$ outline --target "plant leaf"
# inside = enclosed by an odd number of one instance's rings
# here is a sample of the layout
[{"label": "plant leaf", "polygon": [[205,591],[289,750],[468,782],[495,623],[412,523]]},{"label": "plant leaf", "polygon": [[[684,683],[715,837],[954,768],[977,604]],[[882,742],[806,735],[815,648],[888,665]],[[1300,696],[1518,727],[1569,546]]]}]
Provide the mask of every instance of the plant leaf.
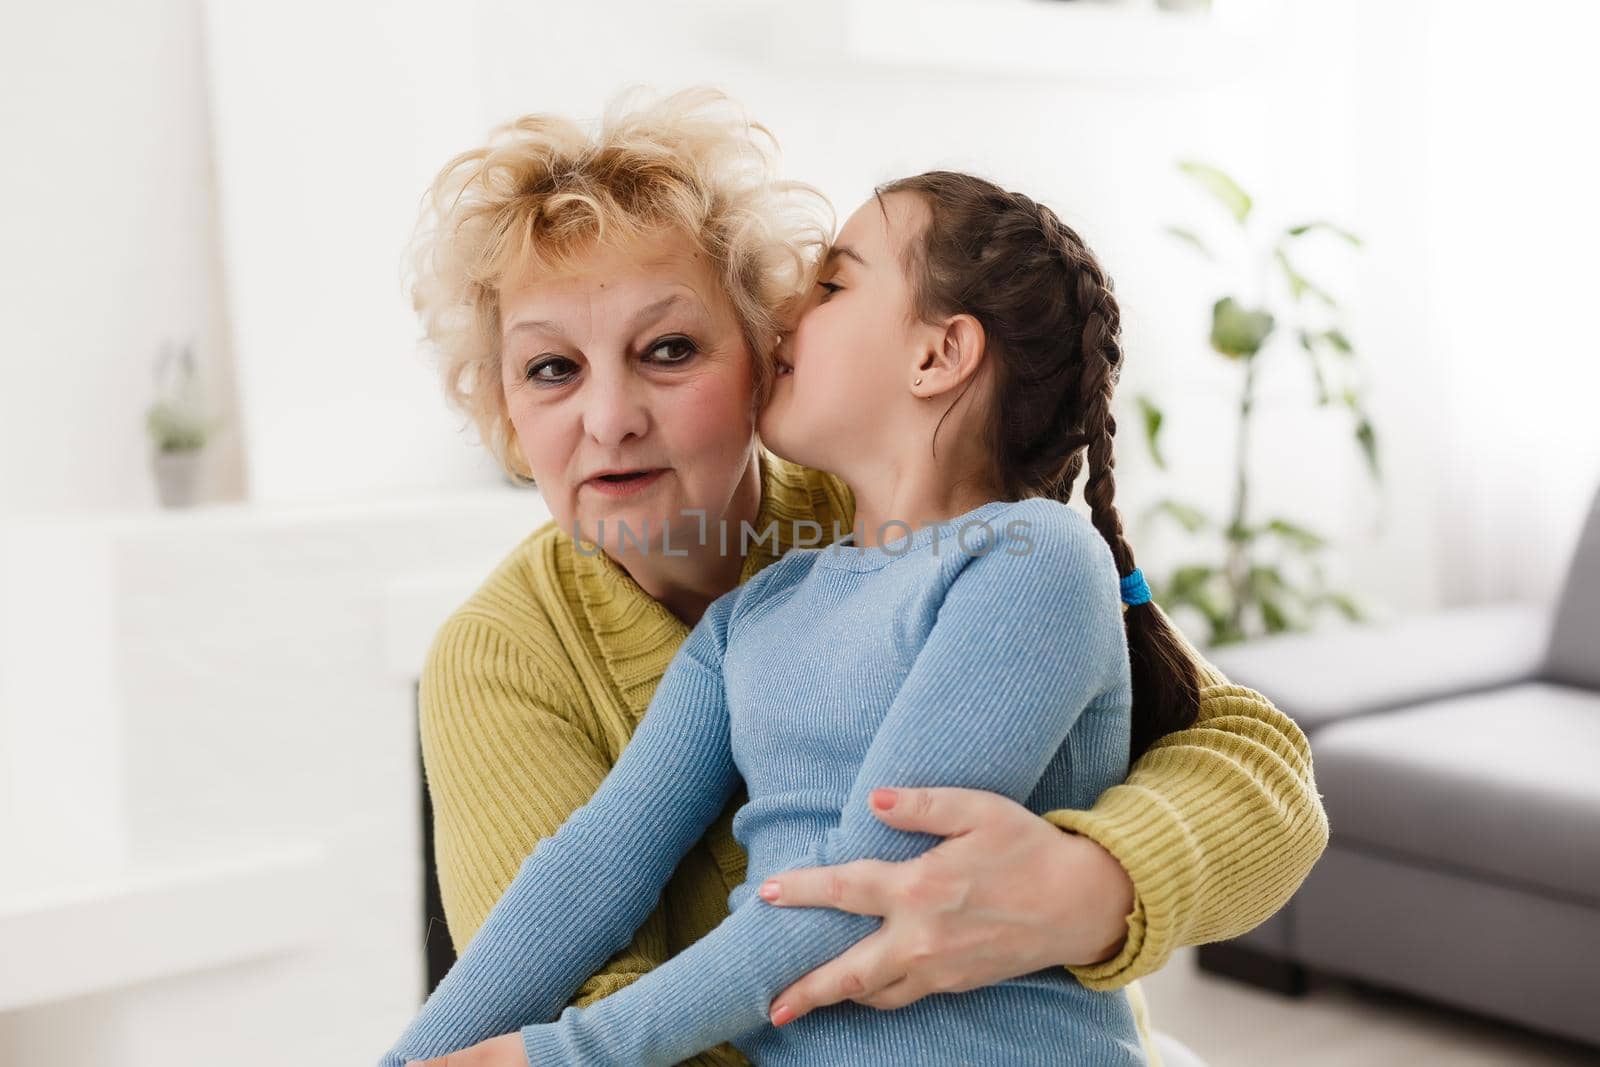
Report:
[{"label": "plant leaf", "polygon": [[1354,234],[1338,226],[1323,220],[1316,220],[1290,227],[1285,232],[1287,236],[1298,237],[1315,230],[1325,230],[1335,233],[1351,244],[1358,247],[1362,245],[1361,239]]},{"label": "plant leaf", "polygon": [[1292,630],[1296,628],[1280,604],[1272,598],[1263,596],[1258,599],[1258,603],[1267,634],[1274,634]]},{"label": "plant leaf", "polygon": [[1285,591],[1287,586],[1282,574],[1275,566],[1264,564],[1254,564],[1248,569],[1246,580],[1247,587],[1259,596],[1267,595]]},{"label": "plant leaf", "polygon": [[1243,225],[1252,207],[1251,197],[1228,175],[1216,167],[1195,160],[1185,160],[1178,163],[1179,168],[1194,180],[1224,206],[1239,224]]},{"label": "plant leaf", "polygon": [[1218,571],[1210,565],[1189,565],[1177,568],[1170,581],[1160,584],[1158,594],[1154,597],[1165,608],[1185,605],[1193,608],[1204,616],[1213,632],[1213,638],[1228,628],[1227,612],[1212,587]]},{"label": "plant leaf", "polygon": [[1298,303],[1307,292],[1316,297],[1330,308],[1337,308],[1337,300],[1325,290],[1313,283],[1294,266],[1281,246],[1274,249],[1274,258],[1282,270],[1289,285],[1292,298]]},{"label": "plant leaf", "polygon": [[1167,465],[1160,448],[1159,434],[1164,417],[1160,408],[1145,394],[1140,394],[1135,398],[1142,412],[1146,443],[1158,468],[1165,470]]},{"label": "plant leaf", "polygon": [[1245,641],[1248,635],[1241,629],[1224,620],[1213,626],[1212,639],[1211,643],[1213,647],[1220,647]]},{"label": "plant leaf", "polygon": [[1265,525],[1264,529],[1290,543],[1303,551],[1312,551],[1326,546],[1326,539],[1308,528],[1281,518],[1274,518]]},{"label": "plant leaf", "polygon": [[1361,447],[1371,474],[1374,480],[1381,480],[1381,475],[1374,429],[1369,419],[1363,414],[1360,418],[1355,429],[1355,435]]},{"label": "plant leaf", "polygon": [[1171,498],[1164,498],[1152,505],[1145,514],[1149,516],[1164,514],[1174,518],[1188,533],[1194,533],[1211,525],[1211,520],[1199,509]]},{"label": "plant leaf", "polygon": [[1299,341],[1301,346],[1307,354],[1310,363],[1317,392],[1317,402],[1319,406],[1325,406],[1330,403],[1331,397],[1327,387],[1326,381],[1320,359],[1318,355],[1312,335],[1304,329],[1299,329],[1298,334]]},{"label": "plant leaf", "polygon": [[1224,297],[1213,305],[1213,319],[1210,342],[1214,350],[1227,357],[1237,359],[1252,357],[1259,351],[1274,328],[1275,319],[1269,312],[1262,310],[1248,310],[1231,297]]},{"label": "plant leaf", "polygon": [[1170,595],[1178,597],[1188,596],[1205,585],[1217,572],[1214,566],[1202,564],[1180,566],[1176,569],[1168,584]]},{"label": "plant leaf", "polygon": [[1349,620],[1353,622],[1361,622],[1366,620],[1366,613],[1359,603],[1348,595],[1332,592],[1323,592],[1314,597],[1311,602],[1314,605],[1328,604],[1336,608]]},{"label": "plant leaf", "polygon": [[1207,259],[1215,261],[1216,257],[1199,236],[1189,229],[1169,224],[1165,228],[1168,233],[1186,243]]}]

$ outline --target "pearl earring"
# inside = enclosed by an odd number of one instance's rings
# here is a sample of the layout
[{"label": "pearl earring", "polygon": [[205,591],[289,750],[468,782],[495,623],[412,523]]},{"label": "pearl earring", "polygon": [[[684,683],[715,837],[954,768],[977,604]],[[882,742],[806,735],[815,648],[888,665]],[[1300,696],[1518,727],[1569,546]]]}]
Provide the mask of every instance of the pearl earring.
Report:
[{"label": "pearl earring", "polygon": [[913,385],[920,385],[922,381],[922,377],[919,377],[914,380]]}]

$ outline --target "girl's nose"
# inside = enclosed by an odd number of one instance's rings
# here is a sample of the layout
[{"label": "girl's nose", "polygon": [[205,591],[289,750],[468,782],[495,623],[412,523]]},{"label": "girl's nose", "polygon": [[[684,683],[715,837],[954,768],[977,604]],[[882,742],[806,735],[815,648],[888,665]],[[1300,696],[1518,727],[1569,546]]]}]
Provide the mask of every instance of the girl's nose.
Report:
[{"label": "girl's nose", "polygon": [[795,300],[782,309],[779,315],[777,325],[779,335],[781,339],[792,333],[798,324],[803,306],[803,301]]},{"label": "girl's nose", "polygon": [[806,290],[796,293],[785,301],[778,314],[778,329],[781,334],[793,333],[813,301],[819,288],[812,284]]}]

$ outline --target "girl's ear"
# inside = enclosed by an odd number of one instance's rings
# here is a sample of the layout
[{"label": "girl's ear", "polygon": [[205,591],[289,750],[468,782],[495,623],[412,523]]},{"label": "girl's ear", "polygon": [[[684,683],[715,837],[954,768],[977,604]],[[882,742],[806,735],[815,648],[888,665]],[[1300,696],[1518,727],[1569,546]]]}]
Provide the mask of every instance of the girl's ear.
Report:
[{"label": "girl's ear", "polygon": [[931,324],[912,376],[912,384],[920,396],[933,397],[960,386],[980,368],[984,356],[986,340],[982,327],[972,315],[958,314],[945,320],[943,325]]},{"label": "girl's ear", "polygon": [[951,376],[952,384],[963,382],[978,370],[983,360],[986,348],[986,338],[983,328],[976,318],[969,314],[957,314],[946,321],[941,362],[944,366],[944,372]]}]

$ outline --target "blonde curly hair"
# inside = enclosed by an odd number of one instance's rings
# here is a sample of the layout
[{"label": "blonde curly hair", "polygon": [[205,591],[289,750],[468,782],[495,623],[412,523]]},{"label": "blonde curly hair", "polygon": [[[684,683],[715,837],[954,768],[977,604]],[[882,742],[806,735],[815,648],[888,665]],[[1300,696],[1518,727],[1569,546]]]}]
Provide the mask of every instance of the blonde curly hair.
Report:
[{"label": "blonde curly hair", "polygon": [[641,100],[637,88],[614,97],[593,133],[558,115],[531,113],[494,127],[486,144],[452,157],[427,188],[408,256],[410,296],[439,359],[447,402],[477,426],[480,437],[514,480],[532,481],[510,421],[501,378],[500,290],[534,272],[561,271],[604,241],[623,246],[643,236],[676,229],[690,236],[713,263],[753,355],[754,403],[763,404],[776,374],[772,355],[785,306],[808,285],[834,229],[831,203],[813,186],[777,178],[778,145],[774,136],[718,89],[699,87]]}]

